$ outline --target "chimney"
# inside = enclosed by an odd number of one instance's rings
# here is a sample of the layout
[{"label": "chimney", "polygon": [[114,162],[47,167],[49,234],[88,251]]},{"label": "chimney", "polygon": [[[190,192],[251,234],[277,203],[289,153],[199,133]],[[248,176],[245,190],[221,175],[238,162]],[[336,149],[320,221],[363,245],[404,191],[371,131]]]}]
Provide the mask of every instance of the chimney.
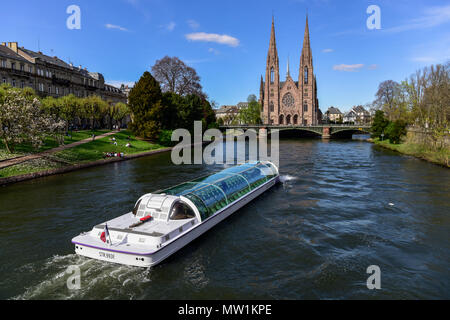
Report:
[{"label": "chimney", "polygon": [[9,42],[8,45],[8,47],[16,53],[18,53],[18,42]]}]

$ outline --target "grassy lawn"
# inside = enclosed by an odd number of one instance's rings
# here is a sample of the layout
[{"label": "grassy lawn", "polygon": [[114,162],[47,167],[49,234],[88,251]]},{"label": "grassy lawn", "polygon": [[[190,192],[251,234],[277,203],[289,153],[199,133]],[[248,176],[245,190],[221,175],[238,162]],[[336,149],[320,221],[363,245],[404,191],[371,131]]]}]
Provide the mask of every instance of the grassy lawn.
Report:
[{"label": "grassy lawn", "polygon": [[[14,153],[7,153],[5,146],[1,140],[0,143],[0,160],[3,160],[25,155],[27,154],[43,152],[55,148],[59,146],[57,142],[54,137],[48,136],[44,141],[43,145],[37,150],[34,150],[30,143],[25,143],[14,146]],[[85,130],[81,131],[72,131],[72,137],[64,136],[64,144],[69,144],[86,139],[92,137],[92,130]],[[96,136],[109,132],[111,130],[95,130],[94,132]]]},{"label": "grassy lawn", "polygon": [[[123,153],[127,155],[146,152],[162,148],[159,144],[153,144],[145,141],[139,140],[128,131],[120,131],[122,132],[100,139],[96,140],[52,154],[51,157],[42,158],[29,161],[9,167],[0,170],[0,178],[4,178],[19,175],[33,173],[60,168],[73,164],[77,164],[104,159],[104,153]],[[90,138],[92,135],[91,131],[80,131],[73,134],[73,140],[67,137],[66,144]],[[42,151],[57,147],[56,141],[49,139],[44,148],[39,149]],[[24,153],[7,154],[0,146],[0,157],[5,156],[13,157],[23,155]],[[22,146],[16,150],[26,151],[30,151],[26,146]],[[97,135],[108,132],[108,130],[95,131]],[[114,136],[116,140],[117,146],[111,140]],[[130,142],[131,147],[125,147]]]},{"label": "grassy lawn", "polygon": [[450,151],[449,149],[432,150],[432,149],[425,145],[415,144],[411,143],[393,144],[388,140],[381,141],[378,139],[374,139],[374,143],[381,146],[386,148],[392,150],[408,155],[423,159],[431,162],[449,167]]},{"label": "grassy lawn", "polygon": [[65,165],[58,163],[45,159],[41,158],[42,159],[38,159],[32,160],[19,164],[9,167],[0,170],[0,178],[12,177],[13,176],[32,173],[54,169],[59,168]]},{"label": "grassy lawn", "polygon": [[[164,148],[158,144],[154,144],[144,141],[138,140],[128,131],[122,131],[119,133],[75,147],[53,154],[58,158],[75,164],[76,163],[99,160],[104,158],[104,153],[123,153],[126,155],[134,154]],[[117,144],[117,146],[110,140],[115,137]],[[126,144],[131,143],[131,147],[127,148]]]}]

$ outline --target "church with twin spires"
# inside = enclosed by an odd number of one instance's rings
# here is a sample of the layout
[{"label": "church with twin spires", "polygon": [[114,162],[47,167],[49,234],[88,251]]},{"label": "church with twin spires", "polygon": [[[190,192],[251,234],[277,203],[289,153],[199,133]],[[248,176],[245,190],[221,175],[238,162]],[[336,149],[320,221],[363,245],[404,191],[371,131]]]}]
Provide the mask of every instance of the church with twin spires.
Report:
[{"label": "church with twin spires", "polygon": [[321,121],[321,113],[317,96],[317,85],[314,73],[312,51],[311,51],[308,20],[306,16],[306,24],[302,50],[299,69],[299,76],[298,81],[294,81],[290,74],[289,60],[287,64],[287,72],[285,81],[280,81],[279,62],[275,36],[275,31],[274,20],[272,17],[272,23],[270,41],[266,69],[265,80],[261,75],[260,92],[260,101],[262,108],[262,120],[264,124],[281,125],[318,125]]}]

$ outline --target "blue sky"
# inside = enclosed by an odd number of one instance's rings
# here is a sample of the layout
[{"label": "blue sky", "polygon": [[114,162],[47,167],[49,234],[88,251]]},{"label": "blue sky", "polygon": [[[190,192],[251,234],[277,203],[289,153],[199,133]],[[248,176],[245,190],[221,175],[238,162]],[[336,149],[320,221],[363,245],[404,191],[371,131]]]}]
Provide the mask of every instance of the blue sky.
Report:
[{"label": "blue sky", "polygon": [[[401,81],[421,67],[447,61],[450,57],[450,2],[446,0],[281,0],[277,1],[259,0],[224,1],[206,0],[179,1],[167,0],[69,0],[3,1],[0,13],[0,42],[18,41],[19,45],[34,50],[40,49],[45,53],[101,73],[109,83],[134,82],[159,59],[166,55],[179,57],[197,70],[206,93],[220,105],[244,101],[251,92],[259,96],[260,75],[264,74],[270,34],[271,18],[274,13],[281,78],[285,79],[287,59],[289,55],[292,78],[297,78],[305,24],[305,15],[308,10],[315,72],[317,78],[320,107],[324,112],[331,104],[346,112],[354,105],[372,102],[379,82],[390,79]],[[66,27],[67,7],[74,4],[81,8],[81,30],[70,30]],[[369,30],[365,24],[369,16],[366,12],[369,5],[378,5],[381,10],[381,30]]]}]

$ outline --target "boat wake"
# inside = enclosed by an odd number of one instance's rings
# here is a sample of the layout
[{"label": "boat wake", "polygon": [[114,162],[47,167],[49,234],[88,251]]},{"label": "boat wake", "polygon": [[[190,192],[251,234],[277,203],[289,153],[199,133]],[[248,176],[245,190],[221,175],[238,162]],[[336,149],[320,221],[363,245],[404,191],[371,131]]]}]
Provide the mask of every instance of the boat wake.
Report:
[{"label": "boat wake", "polygon": [[280,177],[280,181],[283,183],[287,182],[292,181],[298,180],[298,178],[290,175],[281,175]]},{"label": "boat wake", "polygon": [[[21,271],[33,272],[40,281],[32,284],[21,294],[11,299],[18,300],[50,299],[55,300],[84,299],[97,299],[101,297],[104,299],[137,299],[144,294],[145,283],[150,282],[150,269],[146,269],[108,263],[71,254],[64,256],[54,256],[40,263],[35,263],[23,266]],[[67,285],[69,278],[75,274],[67,269],[74,266],[79,268],[80,272],[80,289],[70,290]]]}]

